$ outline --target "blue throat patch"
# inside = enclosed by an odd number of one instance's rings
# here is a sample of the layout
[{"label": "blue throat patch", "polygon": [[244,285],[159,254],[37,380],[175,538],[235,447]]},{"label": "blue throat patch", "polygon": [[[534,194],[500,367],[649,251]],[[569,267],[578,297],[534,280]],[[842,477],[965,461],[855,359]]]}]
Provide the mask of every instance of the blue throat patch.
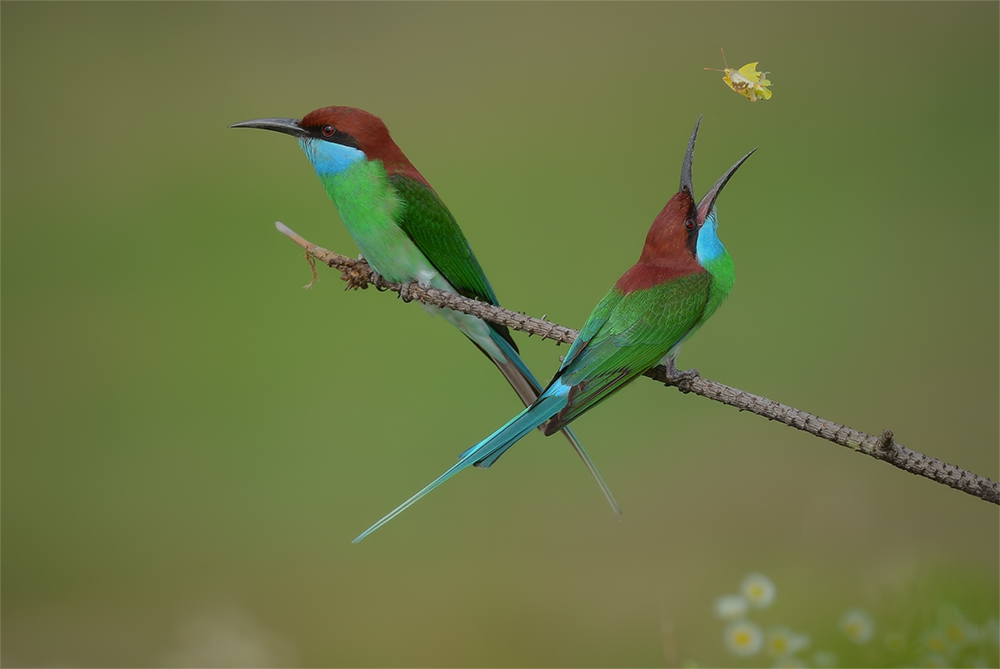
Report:
[{"label": "blue throat patch", "polygon": [[342,172],[355,162],[366,159],[366,155],[360,150],[340,144],[311,138],[304,139],[300,138],[298,142],[312,164],[319,177],[334,176]]},{"label": "blue throat patch", "polygon": [[713,206],[706,220],[700,229],[696,247],[697,258],[700,264],[704,266],[706,262],[710,262],[720,256],[725,252],[725,248],[719,239],[717,233],[717,209]]}]

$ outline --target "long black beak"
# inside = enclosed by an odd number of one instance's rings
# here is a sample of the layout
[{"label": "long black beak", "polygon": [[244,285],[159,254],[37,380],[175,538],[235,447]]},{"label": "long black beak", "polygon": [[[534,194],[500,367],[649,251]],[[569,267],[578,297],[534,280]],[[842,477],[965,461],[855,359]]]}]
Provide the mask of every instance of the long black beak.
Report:
[{"label": "long black beak", "polygon": [[699,116],[690,138],[682,167],[682,171],[680,183],[680,191],[686,190],[694,198],[692,171],[693,165],[693,156],[696,139],[702,117],[703,116]]},{"label": "long black beak", "polygon": [[756,146],[732,166],[715,184],[703,197],[698,205],[698,219],[699,223],[704,223],[715,204],[717,198],[720,193],[731,177],[737,170],[757,149]]},{"label": "long black beak", "polygon": [[243,127],[264,129],[279,132],[297,137],[302,137],[306,136],[306,132],[301,128],[297,119],[287,118],[262,118],[231,124],[230,128],[239,128]]}]

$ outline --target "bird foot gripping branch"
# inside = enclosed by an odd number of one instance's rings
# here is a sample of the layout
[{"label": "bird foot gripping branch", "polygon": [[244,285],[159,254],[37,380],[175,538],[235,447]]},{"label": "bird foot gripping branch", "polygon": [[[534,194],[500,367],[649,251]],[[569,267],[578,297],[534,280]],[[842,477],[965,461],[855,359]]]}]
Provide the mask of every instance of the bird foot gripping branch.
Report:
[{"label": "bird foot gripping branch", "polygon": [[370,284],[382,293],[391,286],[372,268],[363,255],[359,255],[357,259],[353,259],[341,256],[329,259],[327,263],[329,267],[341,270],[341,280],[347,283],[345,290],[366,290]]},{"label": "bird foot gripping branch", "polygon": [[701,376],[699,370],[695,368],[684,370],[678,370],[672,357],[663,365],[665,369],[665,376],[664,385],[669,386],[677,387],[679,391],[686,394],[692,392],[692,383]]}]

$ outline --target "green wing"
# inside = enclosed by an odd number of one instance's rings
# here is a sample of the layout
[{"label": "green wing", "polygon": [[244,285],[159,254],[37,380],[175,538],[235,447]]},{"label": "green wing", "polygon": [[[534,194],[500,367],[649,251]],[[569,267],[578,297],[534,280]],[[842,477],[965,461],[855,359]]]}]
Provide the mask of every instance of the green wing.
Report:
[{"label": "green wing", "polygon": [[546,434],[553,433],[605,399],[618,389],[656,364],[701,320],[710,295],[711,275],[701,272],[672,280],[648,289],[638,290],[625,295],[613,288],[590,316],[554,381],[570,387],[567,406],[558,413],[546,427]]},{"label": "green wing", "polygon": [[582,350],[586,348],[597,333],[601,330],[624,297],[622,293],[613,287],[593,310],[565,356],[556,377],[558,378],[564,369],[570,366]]},{"label": "green wing", "polygon": [[404,206],[397,222],[439,272],[464,296],[495,304],[497,300],[495,294],[461,230],[451,213],[433,190],[426,185],[410,177],[398,174],[388,177]]}]

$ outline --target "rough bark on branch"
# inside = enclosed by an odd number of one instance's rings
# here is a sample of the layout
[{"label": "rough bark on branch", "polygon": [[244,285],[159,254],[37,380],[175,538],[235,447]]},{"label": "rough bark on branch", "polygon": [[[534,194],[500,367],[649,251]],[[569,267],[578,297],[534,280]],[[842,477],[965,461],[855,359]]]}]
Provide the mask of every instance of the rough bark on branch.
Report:
[{"label": "rough bark on branch", "polygon": [[[756,414],[806,432],[888,463],[907,472],[925,477],[1000,506],[1000,485],[990,479],[912,450],[895,441],[892,431],[887,430],[878,436],[867,434],[780,403],[692,374],[671,375],[663,365],[647,371],[646,376],[686,393],[691,393]],[[533,335],[567,344],[572,343],[578,334],[575,330],[451,293],[415,283],[395,284],[385,281],[363,260],[346,257],[312,244],[279,222],[276,228],[304,249],[311,265],[314,259],[340,271],[348,289],[364,289],[371,285],[378,289],[396,292],[405,301],[417,301],[462,312]]]}]

